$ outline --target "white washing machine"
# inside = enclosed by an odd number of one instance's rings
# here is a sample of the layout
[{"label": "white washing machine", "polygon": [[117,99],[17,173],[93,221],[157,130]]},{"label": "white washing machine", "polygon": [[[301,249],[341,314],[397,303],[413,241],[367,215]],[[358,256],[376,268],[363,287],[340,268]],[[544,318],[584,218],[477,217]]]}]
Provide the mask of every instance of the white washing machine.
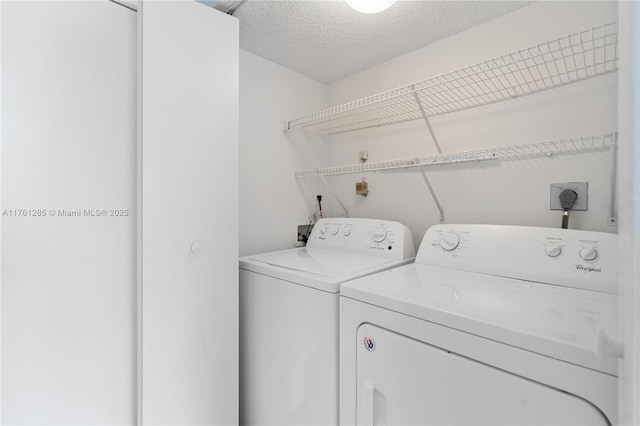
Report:
[{"label": "white washing machine", "polygon": [[413,262],[415,251],[412,235],[407,227],[397,222],[354,218],[339,218],[318,220],[305,247],[240,258],[240,424],[300,425],[311,424],[334,425],[338,423],[339,355],[339,292],[343,282]]},{"label": "white washing machine", "polygon": [[617,363],[622,350],[619,343],[617,293],[617,236],[612,234],[571,230],[506,226],[460,225],[437,225],[427,231],[418,252],[415,263],[353,281],[343,285],[340,306],[340,425],[437,425],[600,425],[617,424]]}]

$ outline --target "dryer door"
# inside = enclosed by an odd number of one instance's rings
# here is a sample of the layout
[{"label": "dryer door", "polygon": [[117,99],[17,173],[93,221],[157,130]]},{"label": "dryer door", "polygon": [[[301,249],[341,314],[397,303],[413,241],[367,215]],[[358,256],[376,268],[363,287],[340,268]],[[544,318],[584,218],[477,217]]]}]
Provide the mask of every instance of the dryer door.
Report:
[{"label": "dryer door", "polygon": [[598,409],[585,400],[564,392],[410,338],[369,324],[363,324],[358,331],[357,368],[357,425],[385,424],[424,425],[523,425],[527,424],[546,425],[609,425],[608,421]]}]

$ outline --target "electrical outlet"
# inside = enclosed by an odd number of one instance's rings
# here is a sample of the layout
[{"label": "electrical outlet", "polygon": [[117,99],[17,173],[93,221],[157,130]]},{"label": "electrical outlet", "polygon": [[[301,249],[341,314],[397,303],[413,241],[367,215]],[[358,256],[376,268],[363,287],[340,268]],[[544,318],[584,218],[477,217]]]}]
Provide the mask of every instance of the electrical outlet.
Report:
[{"label": "electrical outlet", "polygon": [[308,224],[306,225],[298,225],[297,228],[297,241],[302,243],[305,245],[312,230],[314,225],[312,224]]},{"label": "electrical outlet", "polygon": [[567,182],[565,183],[552,183],[550,186],[550,210],[563,210],[559,197],[562,191],[566,189],[570,189],[576,192],[578,196],[574,205],[571,210],[574,211],[588,211],[588,182]]}]

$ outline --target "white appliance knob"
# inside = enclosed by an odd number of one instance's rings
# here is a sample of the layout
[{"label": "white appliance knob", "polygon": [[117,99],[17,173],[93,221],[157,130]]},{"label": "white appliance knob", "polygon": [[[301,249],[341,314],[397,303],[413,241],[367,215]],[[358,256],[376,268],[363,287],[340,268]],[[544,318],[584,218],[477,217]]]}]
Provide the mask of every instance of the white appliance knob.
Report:
[{"label": "white appliance knob", "polygon": [[377,243],[381,243],[382,242],[386,239],[387,235],[387,231],[383,228],[375,228],[372,235],[373,236],[373,240]]},{"label": "white appliance knob", "polygon": [[459,243],[459,239],[458,235],[452,232],[448,232],[441,238],[440,243],[440,247],[445,250],[449,251],[453,250],[458,247]]},{"label": "white appliance knob", "polygon": [[325,234],[327,232],[327,228],[328,227],[324,226],[320,229],[320,233],[323,234]]},{"label": "white appliance knob", "polygon": [[340,228],[336,227],[332,230],[331,234],[333,235],[337,235],[339,233],[339,229]]},{"label": "white appliance knob", "polygon": [[562,249],[560,246],[552,245],[551,246],[547,246],[545,249],[545,254],[550,257],[556,257],[560,255],[562,251]]},{"label": "white appliance knob", "polygon": [[351,230],[352,229],[349,228],[345,229],[345,230],[343,235],[345,236],[349,236],[351,234]]},{"label": "white appliance knob", "polygon": [[584,248],[579,251],[579,256],[583,259],[589,261],[593,260],[597,258],[598,254],[595,248],[593,247],[587,247],[589,248]]}]

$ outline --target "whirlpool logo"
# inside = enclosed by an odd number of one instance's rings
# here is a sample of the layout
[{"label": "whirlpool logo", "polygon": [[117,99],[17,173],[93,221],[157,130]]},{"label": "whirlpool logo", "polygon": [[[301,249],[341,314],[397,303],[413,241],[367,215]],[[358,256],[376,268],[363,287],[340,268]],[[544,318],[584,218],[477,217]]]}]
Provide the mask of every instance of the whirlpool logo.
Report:
[{"label": "whirlpool logo", "polygon": [[367,336],[363,338],[363,344],[366,350],[371,352],[375,351],[376,345],[373,339]]},{"label": "whirlpool logo", "polygon": [[587,266],[579,264],[575,264],[576,270],[581,271],[584,273],[598,272],[598,273],[602,271],[602,269],[591,266]]}]

